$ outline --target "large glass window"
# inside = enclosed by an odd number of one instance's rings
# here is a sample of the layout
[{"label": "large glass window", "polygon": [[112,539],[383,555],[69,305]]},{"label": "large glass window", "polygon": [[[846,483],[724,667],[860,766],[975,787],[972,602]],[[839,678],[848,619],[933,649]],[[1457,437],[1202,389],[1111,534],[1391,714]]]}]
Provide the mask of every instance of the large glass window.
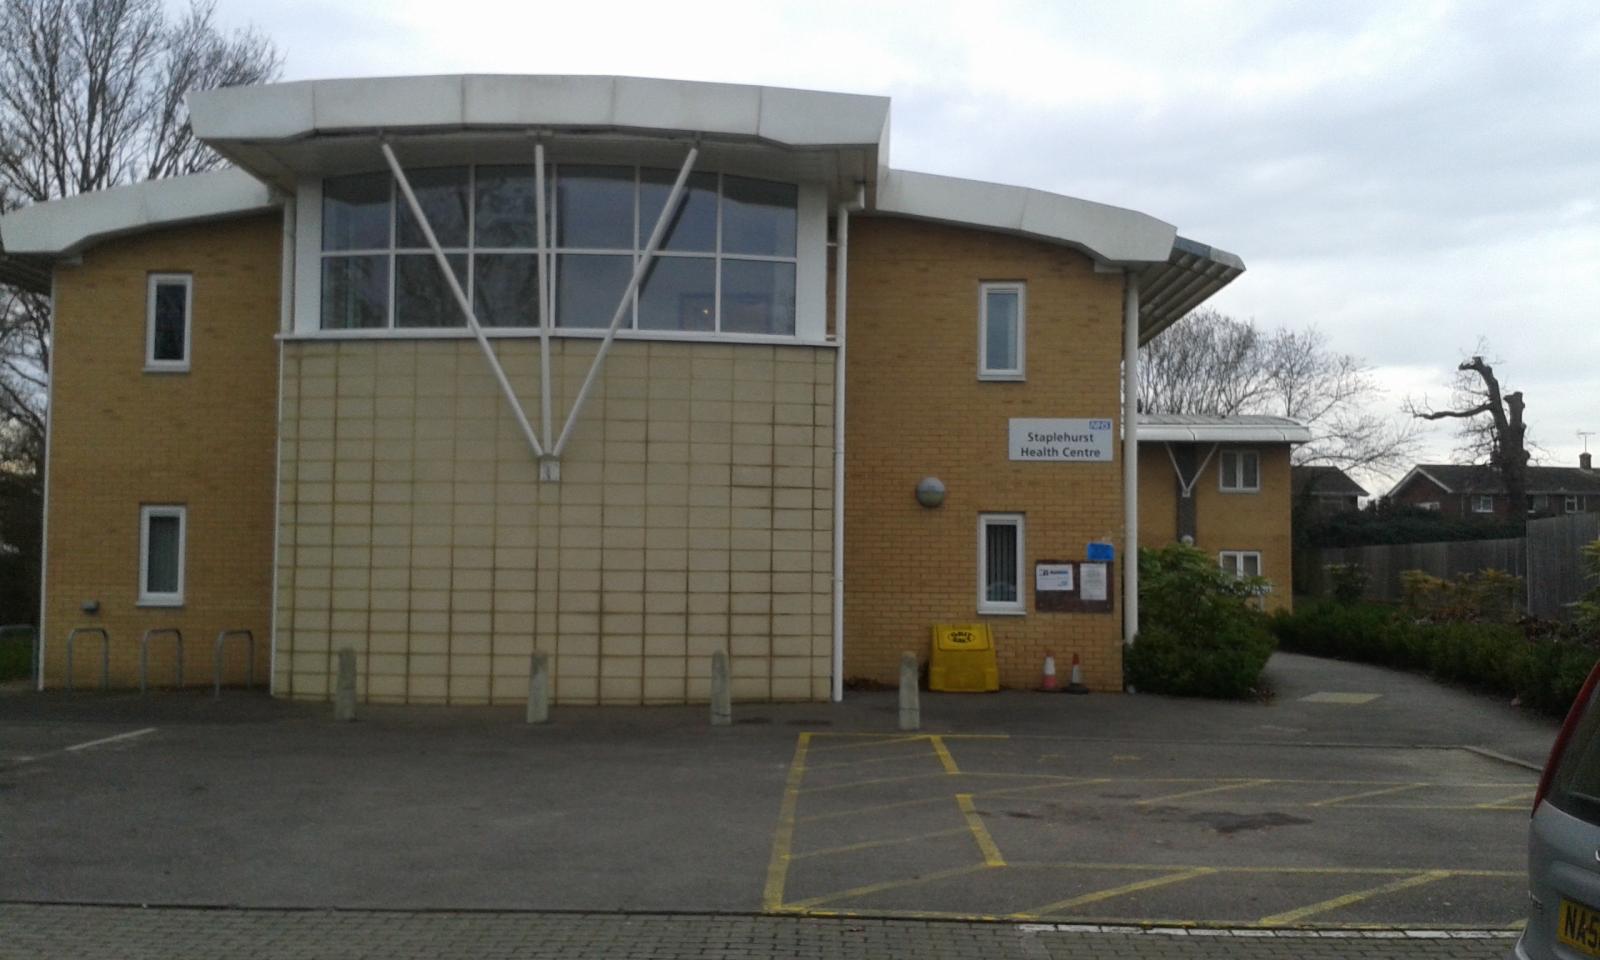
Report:
[{"label": "large glass window", "polygon": [[[684,197],[637,292],[624,307],[623,329],[780,336],[795,335],[799,192],[797,185],[707,172],[691,173]],[[328,178],[323,191],[321,328],[336,329],[461,327],[467,323],[403,195],[387,173]],[[555,163],[546,175],[552,325],[572,329],[604,329],[611,321],[677,176],[673,169]],[[539,259],[535,169],[531,164],[408,169],[408,179],[481,325],[488,327],[538,327]]]}]

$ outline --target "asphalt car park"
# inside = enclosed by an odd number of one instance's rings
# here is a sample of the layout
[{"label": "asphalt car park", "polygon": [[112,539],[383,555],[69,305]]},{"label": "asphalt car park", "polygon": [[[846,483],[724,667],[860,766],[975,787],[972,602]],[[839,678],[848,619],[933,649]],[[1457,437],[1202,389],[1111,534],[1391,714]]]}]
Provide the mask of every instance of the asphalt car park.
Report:
[{"label": "asphalt car park", "polygon": [[1556,726],[1497,702],[1373,668],[1279,656],[1271,667],[1278,696],[1266,704],[1217,704],[1142,696],[924,697],[922,731],[897,733],[893,694],[853,693],[844,704],[739,705],[732,728],[710,728],[703,709],[558,709],[549,726],[524,726],[517,708],[365,709],[355,724],[335,724],[326,706],[273,701],[257,695],[8,694],[0,698],[0,900],[324,908],[684,911],[1248,927],[1512,929],[1524,915],[1527,817],[1538,761]]}]

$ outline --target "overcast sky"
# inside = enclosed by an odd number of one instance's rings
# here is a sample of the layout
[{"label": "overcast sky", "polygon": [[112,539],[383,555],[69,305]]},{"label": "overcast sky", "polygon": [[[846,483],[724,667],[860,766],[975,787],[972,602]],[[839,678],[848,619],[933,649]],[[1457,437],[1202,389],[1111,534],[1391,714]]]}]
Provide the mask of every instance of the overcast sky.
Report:
[{"label": "overcast sky", "polygon": [[[1142,210],[1174,224],[1187,236],[1238,253],[1250,269],[1211,304],[1268,326],[1318,326],[1337,349],[1366,358],[1388,391],[1380,406],[1396,412],[1407,395],[1447,402],[1452,367],[1483,336],[1507,389],[1524,390],[1532,436],[1556,464],[1576,464],[1579,430],[1600,430],[1600,5],[1582,2],[1103,3],[817,2],[486,3],[469,0],[231,0],[221,13],[231,25],[255,24],[286,51],[286,79],[452,72],[615,74],[795,86],[893,97],[891,163],[897,167],[1025,185]],[[1424,459],[1446,459],[1454,445],[1450,429],[1429,432]]]}]

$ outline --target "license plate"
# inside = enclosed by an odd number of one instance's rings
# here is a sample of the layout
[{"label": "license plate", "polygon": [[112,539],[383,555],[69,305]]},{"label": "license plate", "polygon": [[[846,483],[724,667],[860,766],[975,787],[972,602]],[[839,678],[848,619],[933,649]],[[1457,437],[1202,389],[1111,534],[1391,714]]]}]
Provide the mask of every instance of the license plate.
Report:
[{"label": "license plate", "polygon": [[1600,911],[1563,898],[1558,922],[1557,933],[1560,942],[1576,949],[1589,956],[1600,957]]}]

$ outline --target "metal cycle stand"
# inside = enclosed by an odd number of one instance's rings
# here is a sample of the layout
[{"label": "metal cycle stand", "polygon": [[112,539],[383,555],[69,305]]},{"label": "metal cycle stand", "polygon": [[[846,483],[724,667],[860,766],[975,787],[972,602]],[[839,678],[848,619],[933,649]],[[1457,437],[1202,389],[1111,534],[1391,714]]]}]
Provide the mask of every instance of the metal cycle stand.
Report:
[{"label": "metal cycle stand", "polygon": [[[67,692],[72,692],[73,688],[72,670],[73,666],[75,640],[81,634],[97,634],[101,639],[102,666],[100,687],[102,691],[109,690],[109,633],[104,627],[79,627],[70,631],[66,640],[66,654],[65,687]],[[40,672],[43,668],[44,639],[40,638]]]},{"label": "metal cycle stand", "polygon": [[181,632],[178,628],[167,628],[152,628],[146,631],[140,641],[140,691],[142,696],[147,693],[148,681],[148,644],[153,636],[171,634],[176,640],[176,687],[181,689],[183,685],[183,640]]},{"label": "metal cycle stand", "polygon": [[220,631],[214,643],[214,699],[220,699],[223,675],[223,655],[226,640],[231,637],[241,637],[246,640],[247,648],[246,677],[246,689],[254,687],[254,641],[253,632],[248,629],[225,630]]}]

